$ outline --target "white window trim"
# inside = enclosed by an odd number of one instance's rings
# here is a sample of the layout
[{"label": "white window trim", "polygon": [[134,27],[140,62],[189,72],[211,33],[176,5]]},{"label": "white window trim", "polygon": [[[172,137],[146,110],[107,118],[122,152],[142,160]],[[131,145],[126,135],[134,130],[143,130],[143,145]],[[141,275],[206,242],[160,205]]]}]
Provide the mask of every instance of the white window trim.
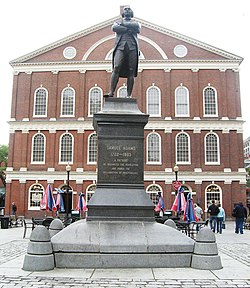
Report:
[{"label": "white window trim", "polygon": [[103,91],[99,86],[95,86],[91,88],[90,88],[88,96],[88,117],[93,117],[93,114],[90,114],[90,98],[91,92],[92,90],[98,88],[96,89],[100,89],[101,95],[101,109],[103,105]]},{"label": "white window trim", "polygon": [[[175,116],[178,117],[190,117],[190,108],[189,95],[189,91],[187,87],[183,86],[178,86],[175,90]],[[178,114],[177,111],[177,99],[176,101],[177,96],[177,92],[179,88],[182,88],[186,90],[187,94],[187,104],[188,108],[187,110],[188,110],[187,114]]]},{"label": "white window trim", "polygon": [[[176,135],[175,140],[175,154],[176,164],[186,165],[190,165],[191,163],[191,148],[190,137],[188,133],[184,132],[180,132]],[[188,156],[189,160],[187,161],[177,161],[177,139],[178,135],[181,135],[179,134],[184,134],[188,136]]]},{"label": "white window trim", "polygon": [[[222,197],[223,199],[222,194],[222,190],[220,186],[216,184],[210,184],[206,186],[205,191],[205,207],[208,207],[207,198],[207,194],[216,193],[214,192],[210,192],[210,191],[208,192],[207,190],[209,186],[213,185],[218,187],[219,188],[219,192],[218,192],[220,196],[220,203],[223,208]],[[207,210],[207,209],[208,208],[204,209]]]},{"label": "white window trim", "polygon": [[[220,140],[218,135],[214,132],[210,132],[206,134],[204,138],[204,146],[205,156],[204,154],[205,158],[205,165],[220,165]],[[206,137],[210,134],[214,134],[217,138],[217,145],[218,157],[218,161],[216,162],[207,162],[206,158],[207,160],[206,154],[207,156],[206,143]]]},{"label": "white window trim", "polygon": [[[34,134],[32,138],[31,156],[31,164],[45,164],[46,160],[45,162],[46,154],[46,138],[44,134],[39,132],[35,134]],[[42,135],[44,138],[44,161],[33,161],[34,140],[35,136],[37,136],[38,135]]]},{"label": "white window trim", "polygon": [[[76,92],[75,94],[75,89],[69,86],[68,86],[64,88],[61,93],[61,104],[60,113],[60,117],[75,117],[75,98]],[[63,101],[63,97],[64,91],[67,89],[71,89],[73,92],[73,114],[71,115],[62,115]]]},{"label": "white window trim", "polygon": [[89,159],[89,149],[90,139],[92,135],[96,135],[96,132],[91,133],[88,137],[88,141],[87,144],[88,142],[87,151],[87,164],[90,165],[96,165],[97,163],[97,161],[94,161],[90,162]]},{"label": "white window trim", "polygon": [[[46,88],[42,87],[39,87],[35,90],[34,95],[33,111],[33,117],[36,118],[43,118],[47,117],[48,103],[48,91]],[[46,93],[46,110],[45,115],[37,115],[35,114],[36,98],[36,94],[39,89],[44,89]]]},{"label": "white window trim", "polygon": [[[149,87],[148,87],[146,91],[146,105],[147,115],[148,113],[150,118],[151,117],[161,117],[161,89],[160,91],[159,87],[153,85]],[[148,104],[149,100],[148,102],[148,91],[152,88],[154,88],[158,90],[159,94],[159,113],[157,114],[149,114]]]},{"label": "white window trim", "polygon": [[39,211],[40,209],[40,205],[36,207],[31,207],[30,204],[30,193],[34,191],[31,191],[31,189],[33,186],[38,184],[42,186],[43,187],[43,191],[39,191],[39,193],[44,193],[45,189],[44,186],[39,183],[34,183],[36,184],[32,184],[29,188],[28,195],[28,210],[31,211]]},{"label": "white window trim", "polygon": [[[218,117],[218,103],[217,90],[212,86],[206,86],[203,90],[203,117],[210,117],[210,118],[214,117]],[[205,93],[204,93],[207,88],[211,88],[213,89],[215,93],[216,109],[216,113],[212,115],[208,114],[205,114]]]},{"label": "white window trim", "polygon": [[[117,91],[117,98],[124,98],[122,97],[119,96],[120,92],[120,90],[125,89],[127,90],[127,86],[126,85],[122,85],[124,86],[119,87]],[[126,97],[125,96],[125,98],[126,98]]]},{"label": "white window trim", "polygon": [[[158,195],[159,192],[160,192],[163,198],[163,192],[162,187],[158,184],[155,183],[148,185],[146,189],[146,191],[147,195],[152,194]],[[159,188],[160,191],[154,192],[150,191],[149,190],[151,186],[155,186]]]},{"label": "white window trim", "polygon": [[89,188],[94,185],[95,186],[97,185],[93,183],[89,185],[88,185],[85,191],[85,200],[87,205],[88,203],[88,194],[91,193],[89,194],[94,194],[96,191],[97,190],[93,191],[89,191]]},{"label": "white window trim", "polygon": [[[152,132],[148,134],[146,140],[146,164],[151,165],[161,165],[162,163],[162,156],[161,147],[162,149],[161,145],[162,143],[161,139],[162,141],[160,134],[156,132]],[[148,139],[150,135],[153,135],[151,134],[156,134],[159,138],[159,161],[154,161],[156,162],[150,161],[148,159]]]},{"label": "white window trim", "polygon": [[[74,154],[74,137],[71,133],[67,132],[63,133],[60,137],[59,142],[59,162],[57,163],[65,165],[69,164],[73,164]],[[66,134],[67,134],[71,135],[72,139],[72,160],[70,161],[60,161],[61,157],[61,143],[62,137]]]}]

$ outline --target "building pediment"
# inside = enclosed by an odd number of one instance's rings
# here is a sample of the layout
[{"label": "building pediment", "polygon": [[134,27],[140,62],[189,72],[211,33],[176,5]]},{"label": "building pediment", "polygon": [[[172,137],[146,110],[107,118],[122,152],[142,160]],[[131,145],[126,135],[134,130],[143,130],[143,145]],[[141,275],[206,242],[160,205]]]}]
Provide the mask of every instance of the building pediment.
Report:
[{"label": "building pediment", "polygon": [[[112,24],[121,18],[118,16],[93,26],[54,42],[50,44],[18,58],[11,61],[10,64],[14,67],[26,66],[65,65],[69,67],[73,65],[83,66],[87,63],[105,63],[110,66],[110,59],[107,55],[111,52],[114,45],[114,40],[115,36],[111,29]],[[187,36],[138,18],[134,18],[142,24],[141,32],[138,37],[140,48],[144,57],[141,62],[162,62],[175,63],[178,67],[178,63],[196,62],[198,63],[227,62],[240,64],[243,58]]]}]

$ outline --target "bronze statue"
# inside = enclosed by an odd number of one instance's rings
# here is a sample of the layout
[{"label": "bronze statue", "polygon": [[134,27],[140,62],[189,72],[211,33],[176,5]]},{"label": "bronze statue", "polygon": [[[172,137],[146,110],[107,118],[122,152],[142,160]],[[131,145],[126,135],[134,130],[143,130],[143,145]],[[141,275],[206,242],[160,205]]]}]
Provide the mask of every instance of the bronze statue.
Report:
[{"label": "bronze statue", "polygon": [[111,77],[110,87],[110,91],[107,97],[113,97],[119,78],[127,78],[127,97],[131,97],[132,92],[134,83],[134,79],[137,75],[139,55],[139,51],[138,44],[137,34],[140,33],[140,24],[132,19],[130,19],[134,17],[133,12],[131,8],[126,5],[123,9],[122,17],[123,19],[119,22],[115,22],[112,27],[112,29],[116,34],[116,38],[112,61],[113,71]]}]

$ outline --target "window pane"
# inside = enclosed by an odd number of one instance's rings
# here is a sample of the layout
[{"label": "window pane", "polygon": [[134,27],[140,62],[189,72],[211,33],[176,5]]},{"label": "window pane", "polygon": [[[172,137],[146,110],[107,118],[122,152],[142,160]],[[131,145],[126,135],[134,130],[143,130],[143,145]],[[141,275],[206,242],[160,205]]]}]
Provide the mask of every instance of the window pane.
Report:
[{"label": "window pane", "polygon": [[40,209],[40,204],[43,194],[44,189],[41,185],[37,184],[35,184],[30,188],[29,195],[29,208],[36,208]]},{"label": "window pane", "polygon": [[160,140],[158,135],[156,134],[150,134],[148,137],[148,162],[159,162],[160,160]]},{"label": "window pane", "polygon": [[216,204],[221,203],[221,195],[219,187],[216,185],[211,185],[207,187],[206,192],[206,199],[207,207],[212,204],[212,200],[216,200],[215,201]]},{"label": "window pane", "polygon": [[95,113],[99,112],[101,109],[101,90],[99,88],[95,88],[91,90],[89,98],[89,115],[93,115]]},{"label": "window pane", "polygon": [[217,107],[215,91],[213,88],[206,88],[204,92],[204,99],[205,115],[216,115],[217,113]]},{"label": "window pane", "polygon": [[179,134],[177,137],[177,162],[189,162],[189,140],[187,135],[185,134]]},{"label": "window pane", "polygon": [[74,92],[72,88],[67,88],[63,91],[62,106],[62,115],[65,116],[69,116],[74,115]]},{"label": "window pane", "polygon": [[45,89],[40,88],[40,89],[37,90],[35,96],[35,108],[34,115],[37,116],[42,116],[46,115],[46,111],[47,107],[46,106],[47,98],[47,94]]},{"label": "window pane", "polygon": [[72,136],[68,134],[66,134],[62,136],[61,141],[61,157],[60,161],[63,162],[72,162],[73,148],[73,143]]},{"label": "window pane", "polygon": [[155,207],[158,203],[158,192],[162,192],[160,188],[156,185],[152,185],[148,187],[146,192],[147,192],[148,195],[152,201]]},{"label": "window pane", "polygon": [[189,113],[188,101],[188,97],[187,90],[183,87],[181,87],[176,90],[176,114],[180,116],[181,115],[188,115]]},{"label": "window pane", "polygon": [[119,93],[118,96],[120,98],[126,98],[127,96],[127,87],[123,86],[125,87],[120,88],[118,92]]},{"label": "window pane", "polygon": [[91,198],[94,194],[96,190],[96,185],[94,184],[90,186],[89,186],[86,192],[86,203],[88,203]]},{"label": "window pane", "polygon": [[214,134],[210,134],[206,136],[206,162],[218,162],[218,143],[217,136]]},{"label": "window pane", "polygon": [[148,114],[153,115],[159,115],[160,113],[160,99],[159,90],[156,88],[153,87],[149,89],[148,90],[147,94],[148,93],[147,97],[148,101]]},{"label": "window pane", "polygon": [[33,139],[33,156],[32,161],[35,162],[44,162],[45,149],[45,145],[44,136],[40,134],[36,135],[35,135]]},{"label": "window pane", "polygon": [[96,163],[97,161],[97,138],[96,134],[92,134],[89,138],[89,147],[88,152],[89,150],[89,162],[93,162]]}]

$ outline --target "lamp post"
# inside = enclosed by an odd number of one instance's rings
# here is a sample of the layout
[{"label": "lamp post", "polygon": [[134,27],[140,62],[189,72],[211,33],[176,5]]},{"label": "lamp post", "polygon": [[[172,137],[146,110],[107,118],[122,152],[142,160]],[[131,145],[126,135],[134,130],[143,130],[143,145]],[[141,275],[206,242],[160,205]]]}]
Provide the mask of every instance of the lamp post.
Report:
[{"label": "lamp post", "polygon": [[68,220],[69,217],[69,177],[71,169],[71,165],[70,167],[69,162],[66,167],[67,177],[67,182],[66,197],[66,214]]},{"label": "lamp post", "polygon": [[[178,168],[177,164],[175,164],[174,169],[173,167],[175,174],[175,181],[177,182],[178,181],[178,177],[179,167]],[[177,195],[178,188],[177,190],[175,187],[175,195]]]}]

